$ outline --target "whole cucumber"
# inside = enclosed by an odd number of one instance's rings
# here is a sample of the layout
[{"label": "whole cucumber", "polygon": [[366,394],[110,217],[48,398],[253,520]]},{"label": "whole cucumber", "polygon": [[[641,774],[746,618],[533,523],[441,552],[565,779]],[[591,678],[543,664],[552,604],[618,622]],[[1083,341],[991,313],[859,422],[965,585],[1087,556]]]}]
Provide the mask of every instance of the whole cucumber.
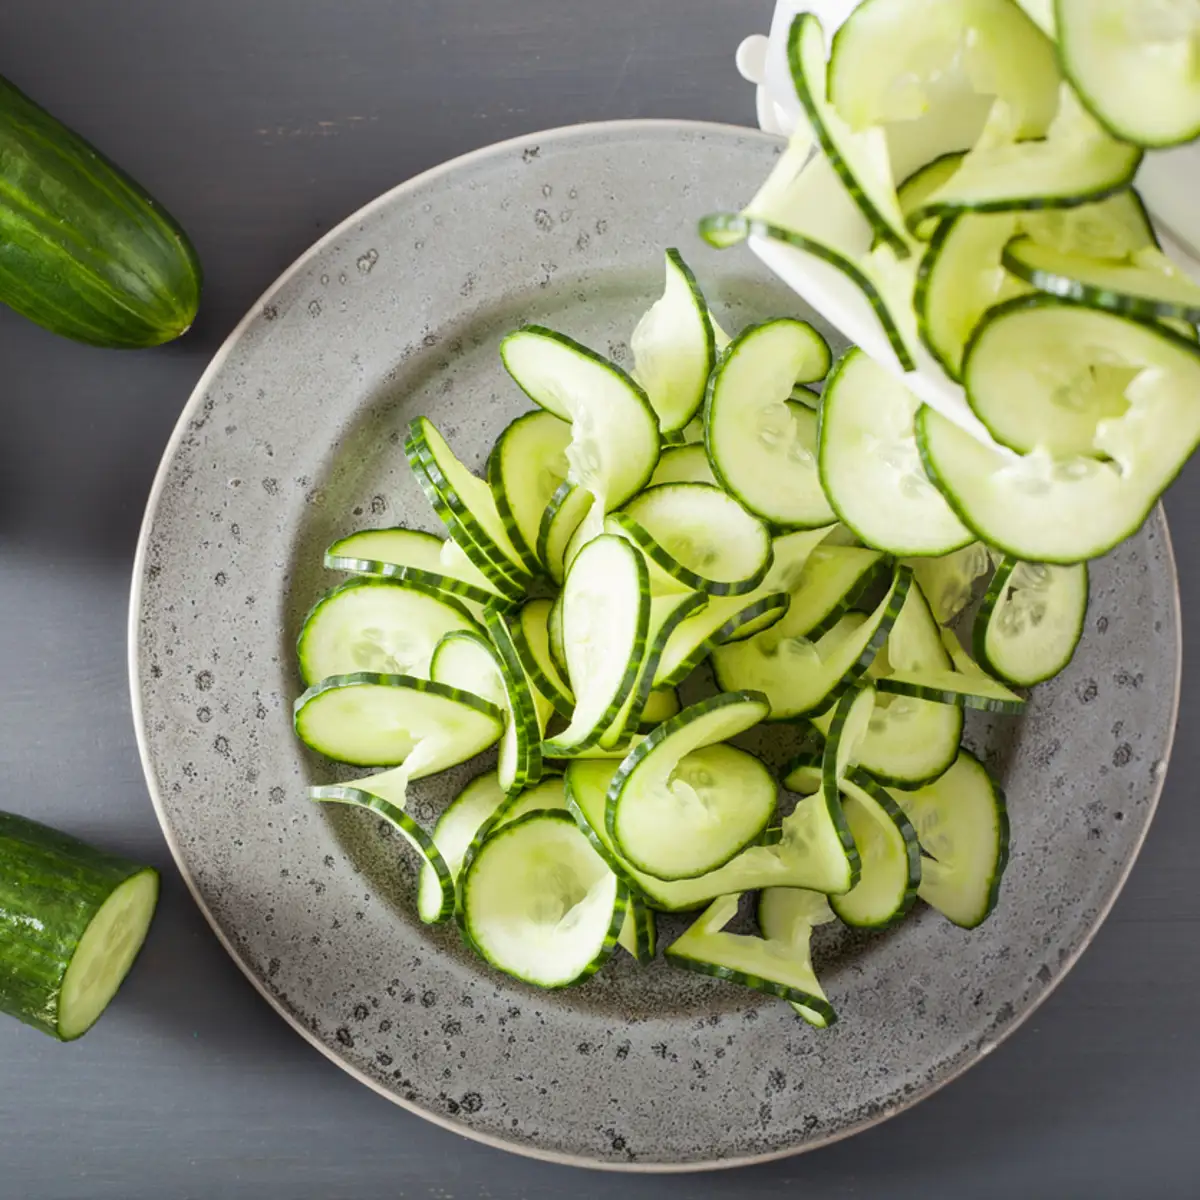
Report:
[{"label": "whole cucumber", "polygon": [[175,339],[190,327],[197,311],[202,283],[201,267],[191,243],[178,223],[124,172],[0,76],[0,300],[54,333],[95,346],[127,348],[154,346]]}]

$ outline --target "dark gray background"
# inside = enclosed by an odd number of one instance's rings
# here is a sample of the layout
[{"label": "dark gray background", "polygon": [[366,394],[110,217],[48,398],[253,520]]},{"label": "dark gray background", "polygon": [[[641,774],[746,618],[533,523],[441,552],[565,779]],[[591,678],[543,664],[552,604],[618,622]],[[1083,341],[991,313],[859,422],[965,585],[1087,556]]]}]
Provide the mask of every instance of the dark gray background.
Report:
[{"label": "dark gray background", "polygon": [[[742,35],[768,27],[770,0],[7,0],[0,8],[0,71],[114,157],[170,207],[190,231],[208,272],[202,318],[181,344],[150,352],[107,352],[70,345],[0,309],[0,772],[4,804],[162,867],[164,900],[141,962],[112,1010],[83,1041],[64,1047],[12,1021],[0,1023],[0,1199],[417,1197],[447,1200],[612,1196],[1015,1197],[1194,1197],[1200,1194],[1200,881],[1200,812],[1193,784],[1200,766],[1200,663],[1187,654],[1180,733],[1159,816],[1124,895],[1091,950],[1044,1007],[989,1059],[920,1107],[863,1136],[797,1160],[688,1180],[592,1176],[504,1155],[433,1128],[357,1085],[285,1028],[222,952],[173,869],[145,791],[131,727],[125,668],[127,583],[140,515],[166,437],[205,363],[256,296],[316,237],[384,189],[449,157],[499,139],[557,124],[650,115],[752,123],[753,94],[733,71],[732,54]],[[1186,609],[1200,593],[1200,467],[1193,466],[1169,497]]]}]

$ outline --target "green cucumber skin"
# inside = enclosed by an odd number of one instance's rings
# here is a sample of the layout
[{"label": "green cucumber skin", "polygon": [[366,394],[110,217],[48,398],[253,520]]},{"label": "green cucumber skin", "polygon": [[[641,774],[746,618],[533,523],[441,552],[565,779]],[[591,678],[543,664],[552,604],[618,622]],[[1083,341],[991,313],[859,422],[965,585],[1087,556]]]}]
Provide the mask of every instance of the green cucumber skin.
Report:
[{"label": "green cucumber skin", "polygon": [[58,1009],[61,988],[72,957],[91,920],[116,887],[143,871],[157,871],[93,848],[75,838],[18,815],[0,812],[0,978],[0,1010],[60,1040]]},{"label": "green cucumber skin", "polygon": [[185,333],[196,316],[202,285],[202,271],[194,249],[179,224],[128,175],[0,76],[0,301],[54,333],[88,344],[111,348],[138,348],[159,345]]}]

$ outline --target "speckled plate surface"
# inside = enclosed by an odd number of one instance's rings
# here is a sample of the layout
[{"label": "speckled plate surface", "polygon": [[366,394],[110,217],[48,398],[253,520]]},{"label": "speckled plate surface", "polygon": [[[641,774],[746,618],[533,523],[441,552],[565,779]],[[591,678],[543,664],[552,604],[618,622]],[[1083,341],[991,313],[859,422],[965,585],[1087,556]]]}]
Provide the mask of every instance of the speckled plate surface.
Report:
[{"label": "speckled plate surface", "polygon": [[[359,212],[297,261],[238,328],[196,388],[154,486],[136,564],[131,613],[131,690],[149,787],[178,865],[222,941],[274,1006],[316,1047],[383,1095],[443,1125],[515,1151],[601,1166],[656,1170],[734,1164],[798,1151],[859,1130],[913,1103],[987,1053],[1052,987],[1092,936],[1129,871],[1157,802],[1173,730],[1179,669],[1178,592],[1162,513],[1096,569],[1086,637],[1068,673],[1037,691],[1025,719],[971,720],[967,739],[1001,775],[1010,799],[1014,849],[998,912],[979,932],[961,933],[926,909],[889,934],[868,937],[822,932],[817,965],[842,1021],[828,1033],[808,1029],[782,1003],[656,963],[642,970],[622,956],[583,988],[542,994],[495,974],[464,950],[452,928],[424,928],[415,917],[413,859],[367,814],[310,805],[304,788],[330,775],[292,739],[290,713],[299,685],[291,648],[304,612],[331,580],[320,565],[324,546],[359,526],[435,523],[405,465],[400,433],[412,415],[429,414],[477,468],[502,427],[527,404],[498,366],[498,339],[523,319],[555,325],[622,360],[634,319],[661,286],[661,249],[681,246],[726,328],[769,315],[807,313],[744,252],[709,252],[692,232],[703,212],[737,205],[769,168],[777,143],[749,130],[681,123],[633,122],[564,130],[486,149],[407,183]],[[412,807],[429,822],[480,763],[418,784]]]}]

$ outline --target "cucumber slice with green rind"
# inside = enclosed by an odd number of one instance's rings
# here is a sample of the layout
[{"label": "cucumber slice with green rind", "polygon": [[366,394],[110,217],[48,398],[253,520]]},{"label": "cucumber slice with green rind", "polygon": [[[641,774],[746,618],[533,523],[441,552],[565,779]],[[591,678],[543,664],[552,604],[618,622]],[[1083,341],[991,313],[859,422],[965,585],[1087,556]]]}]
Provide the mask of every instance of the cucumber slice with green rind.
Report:
[{"label": "cucumber slice with green rind", "polygon": [[499,828],[486,837],[465,868],[460,881],[462,921],[471,943],[489,963],[514,977],[543,988],[560,988],[583,981],[602,967],[614,950],[625,918],[626,890],[623,883],[611,872],[567,813],[535,811]]},{"label": "cucumber slice with green rind", "polygon": [[454,631],[443,636],[435,649],[430,661],[429,678],[433,681],[474,695],[496,706],[502,713],[507,713],[507,699],[500,661],[495,648],[487,638],[475,631]]},{"label": "cucumber slice with green rind", "polygon": [[912,559],[907,562],[937,624],[948,625],[969,605],[974,597],[977,581],[991,571],[993,564],[992,555],[987,546],[978,541],[947,555]]},{"label": "cucumber slice with green rind", "polygon": [[716,485],[717,481],[708,459],[702,440],[695,444],[665,447],[649,483],[650,487],[671,483],[702,483]]},{"label": "cucumber slice with green rind", "polygon": [[919,896],[956,925],[969,929],[979,926],[994,909],[1009,855],[1009,823],[1004,794],[979,761],[964,749],[953,767],[936,782],[918,791],[893,793],[893,798],[914,826],[924,852]]},{"label": "cucumber slice with green rind", "polygon": [[907,225],[920,240],[928,241],[941,224],[941,219],[937,217],[928,217],[914,225],[911,215],[923,206],[927,198],[943,186],[958,169],[964,156],[965,151],[951,151],[937,157],[918,169],[901,183],[897,191],[898,201]]},{"label": "cucumber slice with green rind", "polygon": [[618,940],[620,945],[641,965],[646,965],[655,959],[657,943],[657,931],[655,914],[640,897],[632,893],[628,895],[625,919]]},{"label": "cucumber slice with green rind", "polygon": [[819,460],[822,485],[839,519],[867,545],[884,552],[902,556],[945,554],[975,539],[927,476],[917,445],[914,423],[919,402],[897,378],[858,349],[851,349],[838,363],[826,384],[820,417]]},{"label": "cucumber slice with green rind", "polygon": [[570,720],[575,702],[569,685],[562,675],[551,651],[549,621],[554,605],[549,599],[537,598],[526,602],[517,612],[515,621],[509,627],[512,638],[526,675],[534,687],[564,719]]},{"label": "cucumber slice with green rind", "polygon": [[542,569],[537,549],[542,516],[551,499],[565,480],[568,470],[566,451],[572,439],[571,424],[548,412],[539,410],[518,416],[503,432],[488,457],[487,476],[501,522],[526,571],[535,575]]},{"label": "cucumber slice with green rind", "polygon": [[817,420],[810,407],[790,400],[799,373],[822,379],[830,367],[830,352],[823,338],[804,321],[776,320],[749,327],[727,348],[710,380],[704,409],[706,450],[714,472],[721,485],[747,509],[778,529],[805,529],[828,525],[835,519],[821,488],[816,462]]},{"label": "cucumber slice with green rind", "polygon": [[399,766],[428,741],[429,745],[419,758],[420,767],[409,778],[417,778],[466,760],[493,744],[502,735],[503,715],[499,708],[475,695],[428,680],[364,672],[332,677],[308,689],[294,703],[295,732],[306,745],[331,759],[359,766]]},{"label": "cucumber slice with green rind", "polygon": [[429,591],[412,583],[365,577],[343,583],[324,595],[308,614],[296,644],[302,680],[309,686],[326,677],[363,671],[397,675],[429,676],[431,654],[442,637],[449,632],[478,630],[475,621],[452,595]]},{"label": "cucumber slice with green rind", "polygon": [[650,732],[664,721],[678,714],[683,708],[677,691],[674,687],[651,690],[647,699],[637,731],[644,734]]},{"label": "cucumber slice with green rind", "polygon": [[657,418],[662,435],[667,440],[680,435],[696,414],[703,401],[706,384],[716,360],[716,348],[712,322],[707,303],[692,273],[676,248],[666,250],[666,279],[664,294],[641,318],[630,339],[630,347],[634,362],[634,376],[644,389]]},{"label": "cucumber slice with green rind", "polygon": [[132,967],[149,929],[159,894],[159,872],[97,849],[23,816],[0,812],[0,856],[5,865],[0,882],[0,1010],[64,1042],[83,1035],[104,1012]]},{"label": "cucumber slice with green rind", "polygon": [[1185,4],[1166,4],[1143,0],[1055,0],[1054,11],[1062,67],[1085,105],[1115,137],[1147,147],[1165,147],[1189,141],[1200,135],[1200,92],[1195,69],[1197,20],[1194,8]]},{"label": "cucumber slice with green rind", "polygon": [[902,920],[915,903],[922,877],[922,861],[917,832],[894,799],[865,771],[853,767],[840,784],[844,811],[862,861],[860,880],[848,893],[829,897],[830,907],[844,923],[859,928],[880,929],[889,928]]},{"label": "cucumber slice with green rind", "polygon": [[650,583],[645,560],[634,546],[618,536],[602,535],[585,545],[567,575],[562,594],[562,631],[568,678],[577,702],[568,728],[544,744],[542,753],[553,758],[595,745],[611,725],[637,681],[644,652],[650,616]]},{"label": "cucumber slice with green rind", "polygon": [[433,873],[435,884],[426,884],[422,920],[428,923],[439,923],[446,920],[453,914],[455,903],[454,876],[431,835],[401,807],[361,786],[370,781],[359,781],[360,786],[338,785],[310,788],[308,797],[315,802],[342,804],[365,809],[386,820],[416,850],[423,860],[422,873],[427,869]]},{"label": "cucumber slice with green rind", "polygon": [[1089,585],[1087,565],[1061,566],[1023,563],[1010,557],[1000,564],[977,615],[973,633],[974,654],[990,673],[1016,686],[1029,687],[1054,677],[1070,663],[1083,632],[1087,613]]},{"label": "cucumber slice with green rind", "polygon": [[1131,260],[1108,260],[1091,258],[1039,245],[1028,237],[1017,237],[1007,243],[1003,252],[1003,265],[1010,273],[1043,292],[1107,309],[1149,319],[1173,318],[1192,323],[1200,322],[1200,288],[1161,252],[1153,249],[1136,254]]},{"label": "cucumber slice with green rind", "polygon": [[[808,953],[813,928],[836,920],[827,898],[821,893],[789,888],[767,888],[759,894],[757,913],[759,928],[768,941],[779,942],[792,946],[802,953]],[[818,1011],[794,1002],[791,1006],[803,1020],[817,1028],[826,1028],[830,1023],[824,1009]]]},{"label": "cucumber slice with green rind", "polygon": [[846,123],[828,98],[825,36],[820,20],[812,13],[800,13],[790,28],[787,50],[789,68],[796,93],[823,151],[878,238],[891,247],[902,258],[910,253],[909,240],[891,176],[884,131],[881,126],[873,124],[856,128]]},{"label": "cucumber slice with green rind", "polygon": [[764,938],[726,933],[723,928],[738,914],[740,894],[719,897],[690,928],[665,950],[667,961],[673,965],[742,985],[800,1006],[827,1024],[832,1024],[837,1017],[812,969],[808,947],[795,940],[788,943],[772,942]]},{"label": "cucumber slice with green rind", "polygon": [[763,523],[717,486],[694,483],[667,484],[643,491],[622,510],[608,518],[613,528],[634,543],[655,567],[669,577],[664,583],[717,595],[742,596],[755,590],[764,580],[773,562],[772,538]]},{"label": "cucumber slice with green rind", "polygon": [[565,576],[567,547],[596,502],[590,492],[575,484],[564,482],[554,493],[542,517],[537,540],[537,556],[554,582],[561,584]]},{"label": "cucumber slice with green rind", "polygon": [[485,628],[497,655],[506,696],[507,720],[500,746],[497,771],[500,782],[506,791],[520,791],[538,784],[542,773],[541,720],[533,687],[526,675],[506,621],[498,611],[490,609],[485,612]]}]

